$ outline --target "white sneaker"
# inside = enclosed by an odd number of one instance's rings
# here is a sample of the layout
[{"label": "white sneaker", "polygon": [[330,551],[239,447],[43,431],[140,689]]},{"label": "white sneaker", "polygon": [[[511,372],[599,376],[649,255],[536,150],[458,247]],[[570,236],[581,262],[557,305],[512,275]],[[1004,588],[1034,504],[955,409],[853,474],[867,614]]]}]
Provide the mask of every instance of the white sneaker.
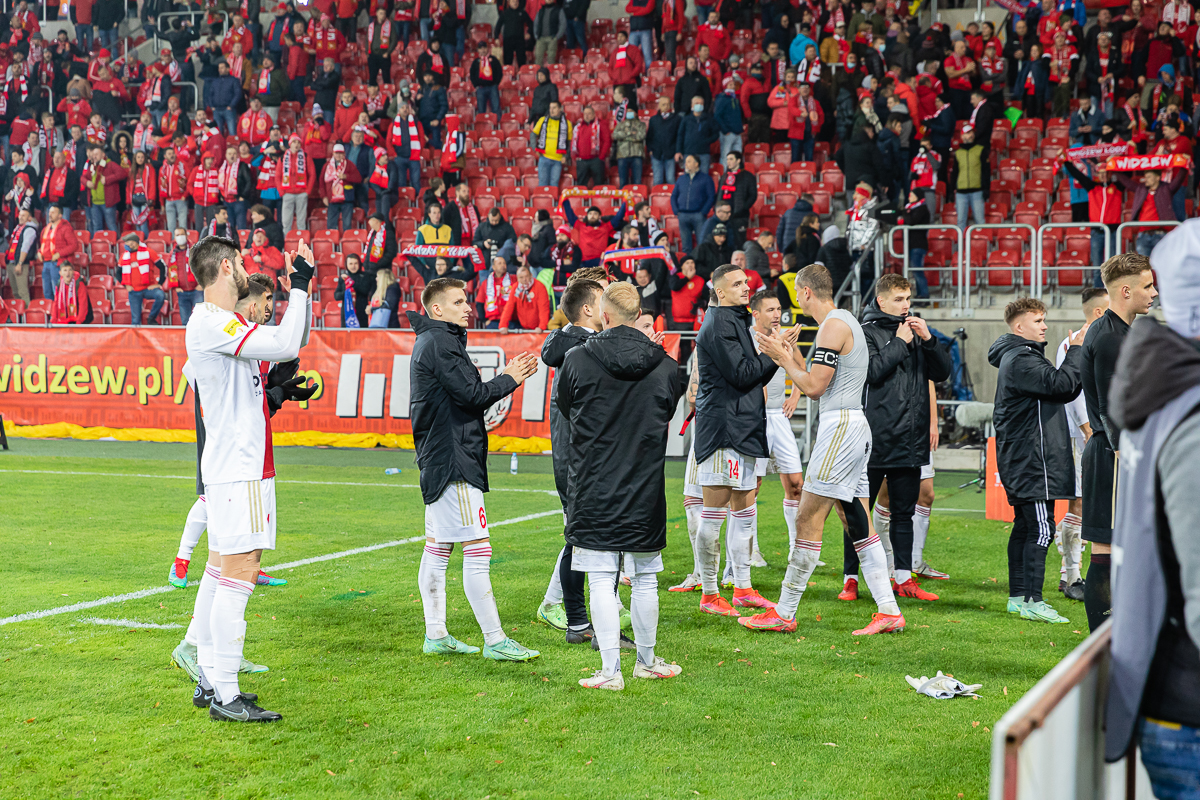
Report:
[{"label": "white sneaker", "polygon": [[633,674],[634,678],[656,679],[669,678],[679,675],[682,671],[682,667],[674,664],[668,664],[663,658],[655,656],[653,664],[648,666],[643,664],[639,661],[636,662]]},{"label": "white sneaker", "polygon": [[667,591],[676,592],[691,592],[701,587],[701,581],[695,574],[688,574],[682,582],[675,586],[670,587]]},{"label": "white sneaker", "polygon": [[751,557],[750,566],[756,568],[760,568],[769,566],[759,551],[755,550]]},{"label": "white sneaker", "polygon": [[[608,677],[604,676],[602,670],[597,670],[592,677],[579,680],[579,685],[585,688],[599,689],[603,689],[615,691],[620,691],[624,689],[625,685],[622,673],[619,670],[614,676]],[[635,677],[637,674],[635,667]]]}]

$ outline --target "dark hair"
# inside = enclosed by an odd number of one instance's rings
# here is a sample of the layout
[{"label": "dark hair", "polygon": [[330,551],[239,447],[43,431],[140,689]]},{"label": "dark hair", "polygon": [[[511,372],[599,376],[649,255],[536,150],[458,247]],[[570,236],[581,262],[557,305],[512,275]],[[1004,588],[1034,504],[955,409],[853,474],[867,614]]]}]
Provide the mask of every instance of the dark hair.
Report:
[{"label": "dark hair", "polygon": [[274,282],[272,278],[265,273],[254,273],[249,276],[249,281],[252,287],[259,287],[263,292],[272,291],[274,287]]},{"label": "dark hair", "polygon": [[902,126],[908,120],[907,116],[899,114],[890,114],[885,122],[886,126],[890,126],[894,124],[899,124]]},{"label": "dark hair", "polygon": [[749,305],[752,310],[758,311],[764,301],[773,298],[778,299],[774,291],[766,289],[762,289],[755,293],[749,300]]},{"label": "dark hair", "polygon": [[234,262],[241,250],[237,243],[227,238],[216,236],[209,236],[200,240],[189,252],[189,261],[190,267],[199,287],[206,288],[214,284],[218,276],[221,263],[227,259]]},{"label": "dark hair", "polygon": [[573,325],[579,321],[583,305],[587,304],[594,305],[598,302],[596,295],[603,293],[604,289],[598,282],[588,279],[578,279],[568,285],[562,296],[561,305],[564,314]]},{"label": "dark hair", "polygon": [[[737,157],[739,163],[744,163],[744,158],[742,152],[736,150],[732,150],[726,155],[733,155]],[[761,67],[761,63],[757,66]]]},{"label": "dark hair", "polygon": [[711,281],[714,286],[721,279],[726,275],[734,271],[744,271],[741,267],[737,267],[731,264],[726,264],[718,267],[714,270],[711,276]]},{"label": "dark hair", "polygon": [[250,213],[256,213],[268,220],[274,220],[274,215],[270,208],[260,203],[252,206],[249,208]]},{"label": "dark hair", "polygon": [[1006,306],[1004,314],[1005,323],[1009,325],[1017,318],[1027,313],[1045,313],[1046,307],[1041,301],[1031,297],[1024,297],[1013,301]]},{"label": "dark hair", "polygon": [[821,264],[811,264],[798,271],[794,286],[798,289],[803,286],[809,288],[818,299],[831,300],[833,295],[833,285],[832,278],[827,268]]},{"label": "dark hair", "polygon": [[453,278],[435,278],[426,285],[421,296],[421,302],[423,307],[427,309],[433,302],[437,300],[447,291],[451,289],[464,289],[466,285],[463,281]]},{"label": "dark hair", "polygon": [[256,301],[262,298],[271,296],[273,287],[271,278],[263,273],[256,273],[249,276],[247,295],[239,298],[239,301],[248,299]]},{"label": "dark hair", "polygon": [[883,297],[888,295],[893,291],[911,291],[911,284],[903,275],[896,273],[888,273],[881,276],[876,285],[876,289],[875,293],[877,297]]},{"label": "dark hair", "polygon": [[1091,287],[1085,288],[1081,294],[1081,304],[1086,308],[1091,302],[1097,298],[1108,297],[1108,291],[1106,287]]}]

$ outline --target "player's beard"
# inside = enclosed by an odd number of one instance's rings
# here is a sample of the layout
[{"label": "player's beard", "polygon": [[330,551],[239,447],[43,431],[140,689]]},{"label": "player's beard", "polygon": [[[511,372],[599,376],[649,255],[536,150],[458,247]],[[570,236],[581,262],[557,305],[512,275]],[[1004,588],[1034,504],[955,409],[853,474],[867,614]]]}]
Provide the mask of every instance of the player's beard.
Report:
[{"label": "player's beard", "polygon": [[245,299],[249,294],[249,284],[248,275],[244,273],[240,274],[234,272],[233,277],[238,295],[239,302]]}]

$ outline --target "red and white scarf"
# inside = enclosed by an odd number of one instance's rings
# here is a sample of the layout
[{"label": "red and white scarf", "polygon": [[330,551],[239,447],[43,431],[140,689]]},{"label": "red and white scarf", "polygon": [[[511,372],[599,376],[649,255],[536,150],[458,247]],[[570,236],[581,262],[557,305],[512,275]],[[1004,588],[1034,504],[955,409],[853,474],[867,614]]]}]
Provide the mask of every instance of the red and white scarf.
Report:
[{"label": "red and white scarf", "polygon": [[330,198],[331,202],[342,203],[345,199],[345,168],[348,161],[344,160],[340,162],[331,157],[324,167],[323,179],[329,186]]},{"label": "red and white scarf", "polygon": [[75,279],[68,282],[60,283],[55,293],[54,300],[54,319],[74,321],[78,314],[79,308],[77,287],[81,280]]},{"label": "red and white scarf", "polygon": [[[18,262],[23,236],[26,230],[30,230],[34,228],[33,222],[16,226],[10,237],[10,243],[7,252],[7,260],[11,263]],[[34,240],[36,244],[36,235]]]},{"label": "red and white scarf", "polygon": [[152,125],[144,125],[140,122],[135,129],[133,138],[134,144],[133,151],[149,151],[154,149],[153,133],[153,129]]},{"label": "red and white scarf", "polygon": [[151,266],[151,255],[149,249],[144,245],[140,245],[133,254],[122,248],[119,260],[122,276],[122,282],[129,283],[126,279],[131,276],[132,270],[135,265],[142,278],[148,278]]},{"label": "red and white scarf", "polygon": [[162,90],[164,75],[156,73],[152,81],[149,99],[150,104],[159,104],[162,100]]},{"label": "red and white scarf", "polygon": [[[391,142],[397,157],[409,160],[420,160],[420,138],[417,120],[414,116],[410,116],[406,119],[398,115],[393,122],[391,134]],[[407,125],[409,137],[409,152],[405,153],[401,150],[403,143],[403,127]]]},{"label": "red and white scarf", "polygon": [[244,56],[231,54],[226,59],[231,75],[241,81],[243,77]]},{"label": "red and white scarf", "polygon": [[473,241],[474,233],[479,225],[479,218],[477,210],[474,204],[468,201],[465,205],[456,200],[455,202],[460,214],[462,238],[463,241]]},{"label": "red and white scarf", "polygon": [[63,150],[67,160],[67,166],[74,171],[77,165],[77,151],[78,145],[76,141],[73,139],[67,143]]},{"label": "red and white scarf", "polygon": [[47,169],[42,181],[41,196],[51,203],[55,203],[63,199],[65,195],[66,181],[68,169],[64,168]]},{"label": "red and white scarf", "polygon": [[381,92],[377,92],[372,98],[369,94],[365,101],[364,108],[370,114],[374,114],[382,110],[385,106],[388,98]]},{"label": "red and white scarf", "polygon": [[184,186],[186,179],[185,168],[181,162],[177,161],[173,164],[164,163],[160,171],[159,179],[160,187],[160,194],[163,200],[173,200],[182,199],[184,195]]},{"label": "red and white scarf", "polygon": [[237,180],[239,169],[241,165],[241,161],[236,161],[231,163],[227,161],[222,164],[218,173],[218,185],[222,195],[226,201],[236,201],[238,194]]},{"label": "red and white scarf", "polygon": [[382,191],[387,191],[389,180],[387,169],[387,165],[382,163],[376,163],[372,174],[368,182]]},{"label": "red and white scarf", "polygon": [[307,168],[307,157],[303,150],[295,154],[289,150],[284,156],[282,162],[282,174],[283,178],[282,182],[285,190],[291,188],[291,178],[293,169],[298,176],[305,176]]},{"label": "red and white scarf", "polygon": [[257,90],[259,94],[265,94],[270,92],[270,85],[271,71],[265,68],[260,71],[258,81]]},{"label": "red and white scarf", "polygon": [[[135,226],[141,224],[148,222],[149,216],[149,204],[141,206],[130,204],[131,214],[131,221]],[[147,192],[146,173],[146,168],[139,171],[133,179],[132,196],[136,196],[139,194],[146,196]]]},{"label": "red and white scarf", "polygon": [[[387,50],[390,44],[391,26],[391,20],[385,20],[380,27],[380,49]],[[373,19],[368,26],[368,33],[367,40],[369,45],[374,42],[375,32],[377,25],[377,21]]]},{"label": "red and white scarf", "polygon": [[498,287],[495,272],[490,272],[485,284],[485,317],[492,317],[498,313],[498,302],[507,302],[511,294],[512,275],[507,274],[503,277],[502,282]]},{"label": "red and white scarf", "polygon": [[386,232],[382,226],[376,231],[369,236],[367,245],[368,263],[376,263],[382,255],[384,250],[386,238]]}]

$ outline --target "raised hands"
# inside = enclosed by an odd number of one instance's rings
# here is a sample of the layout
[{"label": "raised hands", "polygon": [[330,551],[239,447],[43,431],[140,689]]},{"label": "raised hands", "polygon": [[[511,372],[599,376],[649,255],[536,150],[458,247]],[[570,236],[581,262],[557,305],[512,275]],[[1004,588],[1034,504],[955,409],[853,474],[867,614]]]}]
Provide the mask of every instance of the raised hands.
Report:
[{"label": "raised hands", "polygon": [[536,373],[539,367],[539,361],[537,356],[530,353],[520,353],[507,363],[503,373],[513,378],[519,385]]}]

